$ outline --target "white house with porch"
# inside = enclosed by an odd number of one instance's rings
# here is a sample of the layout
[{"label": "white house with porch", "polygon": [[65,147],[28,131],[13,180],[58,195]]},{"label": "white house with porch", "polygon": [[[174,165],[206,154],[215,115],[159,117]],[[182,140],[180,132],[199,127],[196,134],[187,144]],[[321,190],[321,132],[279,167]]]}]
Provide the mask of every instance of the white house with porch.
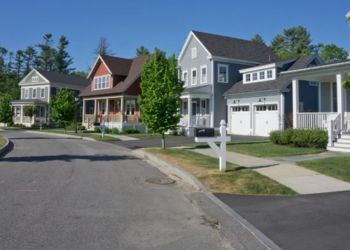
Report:
[{"label": "white house with porch", "polygon": [[[292,80],[293,102],[293,128],[311,128],[318,127],[327,129],[329,137],[328,150],[350,152],[350,140],[347,140],[347,133],[350,129],[350,89],[344,89],[342,86],[342,82],[347,79],[350,68],[350,59],[347,60],[300,69],[281,72],[282,75]],[[301,81],[311,81],[320,83],[318,103],[319,111],[310,113],[300,112],[299,109],[299,91]]]}]

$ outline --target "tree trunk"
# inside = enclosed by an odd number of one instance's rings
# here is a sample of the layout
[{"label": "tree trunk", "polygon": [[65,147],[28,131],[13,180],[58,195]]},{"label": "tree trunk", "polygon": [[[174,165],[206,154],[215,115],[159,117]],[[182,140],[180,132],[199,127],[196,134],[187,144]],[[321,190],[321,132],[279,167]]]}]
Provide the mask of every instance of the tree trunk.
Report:
[{"label": "tree trunk", "polygon": [[162,135],[162,148],[165,149],[165,136],[163,132]]}]

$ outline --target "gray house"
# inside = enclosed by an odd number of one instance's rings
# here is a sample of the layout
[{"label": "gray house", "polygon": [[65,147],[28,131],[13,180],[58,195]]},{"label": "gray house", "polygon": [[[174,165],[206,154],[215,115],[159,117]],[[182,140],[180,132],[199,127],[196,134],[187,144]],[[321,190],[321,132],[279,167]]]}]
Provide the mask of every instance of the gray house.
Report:
[{"label": "gray house", "polygon": [[[21,87],[21,99],[13,101],[11,103],[15,110],[14,123],[20,123],[29,126],[39,121],[48,122],[51,120],[49,118],[50,108],[48,104],[51,95],[55,95],[59,89],[67,89],[74,92],[76,96],[90,84],[89,80],[83,77],[59,73],[51,71],[47,71],[39,69],[34,69],[29,73],[27,74],[19,84]],[[27,116],[23,113],[23,107],[34,104],[39,107],[39,112],[31,118]]]},{"label": "gray house", "polygon": [[181,50],[178,58],[179,66],[182,71],[182,78],[185,82],[185,89],[181,96],[182,102],[180,111],[183,116],[179,125],[181,130],[185,130],[188,136],[193,136],[193,127],[211,127],[218,128],[222,119],[227,120],[227,110],[226,101],[223,95],[236,83],[242,79],[242,75],[238,71],[245,68],[281,61],[277,55],[269,48],[265,44],[234,38],[194,31],[190,31],[185,43]]},{"label": "gray house", "polygon": [[[282,75],[281,72],[287,72],[306,68],[322,64],[322,61],[318,55],[308,55],[303,57],[290,59],[282,61],[264,64],[239,70],[242,79],[236,83],[227,91],[223,94],[226,100],[228,116],[228,132],[232,134],[253,135],[268,136],[272,130],[280,130],[287,126],[293,127],[293,94],[292,80]],[[298,112],[319,112],[321,99],[320,92],[321,85],[316,81],[300,81],[301,83],[298,93],[299,97],[298,108]]]}]

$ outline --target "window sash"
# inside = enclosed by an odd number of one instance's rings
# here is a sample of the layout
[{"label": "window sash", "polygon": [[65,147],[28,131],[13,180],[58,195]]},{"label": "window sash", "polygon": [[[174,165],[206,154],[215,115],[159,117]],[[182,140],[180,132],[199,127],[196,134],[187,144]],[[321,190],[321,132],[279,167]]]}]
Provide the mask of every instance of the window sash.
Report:
[{"label": "window sash", "polygon": [[259,73],[259,78],[261,79],[265,79],[265,73],[266,72],[262,71],[260,72]]},{"label": "window sash", "polygon": [[184,86],[185,85],[189,84],[188,83],[188,72],[184,72],[183,75]]},{"label": "window sash", "polygon": [[267,73],[267,78],[272,78],[272,70],[268,70]]},{"label": "window sash", "polygon": [[40,93],[40,97],[43,98],[45,97],[45,90],[46,89],[42,88]]},{"label": "window sash", "polygon": [[126,103],[127,111],[126,109],[127,115],[135,115],[135,101],[133,100],[127,100]]},{"label": "window sash", "polygon": [[33,89],[33,92],[32,97],[35,98],[37,97],[37,92],[36,94],[37,90],[35,89]]},{"label": "window sash", "polygon": [[219,66],[218,82],[227,82],[227,75],[228,67],[226,66]]},{"label": "window sash", "polygon": [[197,84],[197,73],[196,75],[197,71],[195,70],[193,70],[192,73],[192,82],[193,86],[195,84]]},{"label": "window sash", "polygon": [[257,79],[257,73],[253,73],[253,81],[256,81]]},{"label": "window sash", "polygon": [[207,68],[205,67],[204,66],[201,70],[201,74],[202,72],[201,77],[201,81],[202,83],[206,83],[207,81]]},{"label": "window sash", "polygon": [[25,99],[28,99],[29,97],[29,89],[25,89],[25,94],[24,95]]}]

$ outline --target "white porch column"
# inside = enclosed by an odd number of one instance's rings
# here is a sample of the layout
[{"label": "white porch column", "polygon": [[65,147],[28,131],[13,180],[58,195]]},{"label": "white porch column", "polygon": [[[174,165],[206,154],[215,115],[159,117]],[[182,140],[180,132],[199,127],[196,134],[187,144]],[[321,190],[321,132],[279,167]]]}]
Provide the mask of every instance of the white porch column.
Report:
[{"label": "white porch column", "polygon": [[23,111],[23,105],[21,105],[20,108],[20,122],[22,125],[23,121],[23,114],[24,116]]},{"label": "white porch column", "polygon": [[97,102],[95,98],[94,103],[94,115],[96,118],[97,112]]},{"label": "white porch column", "polygon": [[192,98],[190,97],[188,97],[188,127],[192,126],[191,125],[192,115]]},{"label": "white porch column", "polygon": [[293,97],[293,128],[297,128],[297,113],[299,113],[299,80],[297,79],[293,79],[292,83],[293,93],[292,91]]},{"label": "white porch column", "polygon": [[106,114],[107,120],[109,123],[109,98],[107,98],[106,101]]},{"label": "white porch column", "polygon": [[336,81],[337,87],[337,113],[340,114],[340,131],[342,131],[344,127],[344,106],[345,108],[344,101],[345,101],[344,98],[345,94],[344,93],[345,91],[341,85],[342,81],[343,81],[342,76],[341,74],[337,74],[336,77],[337,83]]},{"label": "white porch column", "polygon": [[86,100],[83,99],[83,111],[82,118],[82,122],[85,122],[86,106]]},{"label": "white porch column", "polygon": [[124,98],[122,95],[121,100],[120,112],[121,114],[121,122],[124,122]]},{"label": "white porch column", "polygon": [[214,100],[213,93],[210,97],[210,106],[209,104],[210,110],[209,109],[210,116],[210,127],[214,127]]}]

